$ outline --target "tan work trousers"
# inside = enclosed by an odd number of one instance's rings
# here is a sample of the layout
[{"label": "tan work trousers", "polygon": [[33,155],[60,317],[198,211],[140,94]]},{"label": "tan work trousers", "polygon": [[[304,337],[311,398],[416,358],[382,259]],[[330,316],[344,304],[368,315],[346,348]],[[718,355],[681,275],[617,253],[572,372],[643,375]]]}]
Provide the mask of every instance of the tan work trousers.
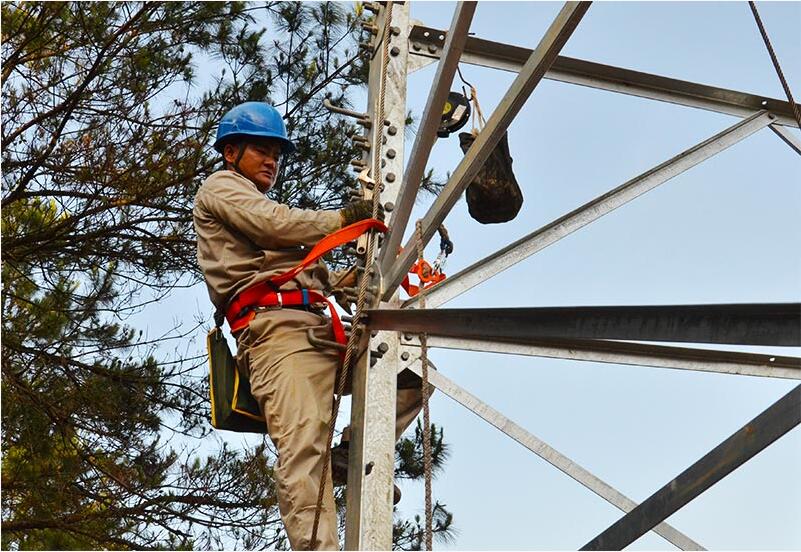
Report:
[{"label": "tan work trousers", "polygon": [[[308,550],[310,541],[328,435],[336,375],[340,360],[336,350],[319,349],[309,344],[307,330],[314,327],[316,337],[334,340],[328,317],[297,309],[283,309],[259,313],[237,337],[238,347],[237,362],[249,371],[252,394],[258,402],[267,422],[269,434],[279,453],[275,470],[279,508],[291,546],[296,550]],[[316,550],[338,550],[338,529],[331,479],[331,467],[329,463],[317,539]],[[418,389],[398,390],[396,428],[396,440],[416,417],[421,408],[422,392]]]}]

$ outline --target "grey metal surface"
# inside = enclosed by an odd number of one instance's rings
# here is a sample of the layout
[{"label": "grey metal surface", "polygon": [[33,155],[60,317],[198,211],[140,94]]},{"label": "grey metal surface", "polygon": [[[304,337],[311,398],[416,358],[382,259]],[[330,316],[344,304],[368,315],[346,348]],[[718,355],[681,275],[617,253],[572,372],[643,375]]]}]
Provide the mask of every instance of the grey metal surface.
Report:
[{"label": "grey metal surface", "polygon": [[801,303],[775,303],[771,304],[713,304],[691,305],[565,307],[430,309],[383,309],[367,311],[367,323],[372,330],[397,330],[402,332],[466,338],[515,340],[538,338],[577,339],[600,339],[780,346],[801,346]]},{"label": "grey metal surface", "polygon": [[437,138],[436,133],[442,117],[442,113],[462,52],[477,4],[476,2],[459,2],[456,7],[450,28],[445,41],[443,53],[434,76],[432,85],[415,138],[403,179],[403,186],[396,202],[389,224],[390,231],[385,238],[379,258],[382,264],[382,272],[386,272],[394,261],[402,241],[432,147]]},{"label": "grey metal surface", "polygon": [[[572,33],[589,7],[589,2],[567,2],[559,13],[493,113],[485,126],[423,219],[422,230],[424,244],[429,241],[470,182],[477,173],[510,124]],[[389,298],[408,272],[417,255],[414,237],[405,244],[403,251],[385,273],[385,300]]]},{"label": "grey metal surface", "polygon": [[[429,347],[542,357],[593,362],[699,371],[716,373],[801,380],[801,358],[783,356],[667,346],[600,340],[530,340],[510,341],[429,336],[427,342]],[[406,344],[419,347],[419,342],[415,336],[410,336],[412,340],[405,340]]]},{"label": "grey metal surface", "polygon": [[759,415],[752,420],[626,515],[585,545],[581,550],[621,550],[627,546],[757,454],[776,440],[801,423],[801,385],[796,387]]},{"label": "grey metal surface", "polygon": [[789,130],[784,128],[777,125],[770,125],[771,130],[776,134],[789,146],[797,153],[801,156],[801,140],[797,137]]},{"label": "grey metal surface", "polygon": [[[681,153],[669,160],[587,203],[453,275],[427,292],[426,299],[429,309],[441,305],[508,268],[634,199],[740,141],[768,125],[773,121],[771,113],[761,112],[741,121]],[[414,306],[418,299],[412,298],[404,303],[404,307]]]},{"label": "grey metal surface", "polygon": [[[353,365],[353,393],[351,405],[351,427],[345,532],[345,548],[351,550],[390,550],[392,545],[395,423],[396,387],[398,356],[397,351],[397,332],[368,338],[367,351],[375,350],[384,341],[391,349],[371,368],[369,354],[365,354]],[[392,11],[392,25],[401,28],[399,36],[392,33],[387,37],[392,47],[398,48],[397,55],[389,55],[384,118],[398,130],[391,134],[387,125],[373,124],[370,129],[370,142],[374,148],[386,138],[382,153],[386,163],[382,171],[383,192],[381,202],[395,201],[401,185],[399,178],[392,181],[386,177],[390,173],[400,175],[403,169],[406,107],[408,44],[407,37],[409,4],[394,3]],[[368,112],[373,120],[377,119],[382,55],[380,49],[373,58],[368,85]],[[385,4],[381,4],[376,23],[383,32]],[[391,158],[385,154],[391,148],[397,153]],[[367,157],[372,162],[372,151]],[[372,466],[368,475],[366,468]]]},{"label": "grey metal surface", "polygon": [[[783,100],[676,79],[567,57],[558,56],[544,78],[615,92],[738,116],[745,117],[761,110],[768,110],[776,114],[778,124],[797,127],[789,103]],[[526,48],[470,37],[465,46],[462,62],[514,72],[519,72],[532,51]],[[440,55],[442,42],[438,37],[446,35],[445,31],[416,25],[410,34],[413,56],[436,58]]]},{"label": "grey metal surface", "polygon": [[[567,475],[622,511],[627,513],[636,507],[636,503],[596,476],[550,446],[437,371],[432,365],[433,370],[429,370],[429,380],[432,385],[451,398]],[[682,550],[705,550],[702,546],[666,523],[661,523],[654,528],[655,532]],[[422,371],[418,357],[411,362],[405,363],[405,366],[420,376]]]}]

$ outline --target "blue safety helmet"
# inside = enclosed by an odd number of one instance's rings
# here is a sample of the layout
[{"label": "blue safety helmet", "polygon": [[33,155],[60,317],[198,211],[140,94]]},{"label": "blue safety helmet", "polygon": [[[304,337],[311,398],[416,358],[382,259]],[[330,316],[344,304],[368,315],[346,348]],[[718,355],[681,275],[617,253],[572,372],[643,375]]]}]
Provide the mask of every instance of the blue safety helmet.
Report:
[{"label": "blue safety helmet", "polygon": [[287,154],[297,151],[295,145],[288,139],[285,125],[279,112],[269,104],[251,101],[243,103],[234,107],[225,114],[220,121],[218,128],[214,147],[218,152],[222,153],[226,143],[233,139],[244,137],[255,137],[274,138],[280,141],[282,145],[282,153]]}]

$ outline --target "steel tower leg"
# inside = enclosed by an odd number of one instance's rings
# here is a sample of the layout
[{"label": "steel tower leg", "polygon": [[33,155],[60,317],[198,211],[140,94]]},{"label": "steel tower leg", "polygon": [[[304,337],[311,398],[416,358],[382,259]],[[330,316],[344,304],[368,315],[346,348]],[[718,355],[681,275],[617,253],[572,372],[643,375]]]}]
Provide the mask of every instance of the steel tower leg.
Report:
[{"label": "steel tower leg", "polygon": [[[354,363],[350,448],[345,535],[345,548],[349,550],[390,550],[392,546],[396,384],[398,335],[394,332],[384,332],[369,339],[368,353]],[[375,24],[379,31],[373,41],[375,53],[371,63],[368,85],[368,113],[372,121],[368,135],[372,149],[369,155],[369,167],[376,147],[382,147],[382,203],[395,202],[400,190],[403,171],[407,76],[409,3],[393,3],[391,17],[392,32],[387,37],[382,36],[387,7],[381,3]],[[377,120],[381,81],[383,40],[389,40],[390,53],[386,77],[384,118],[389,124]],[[370,358],[381,342],[390,348],[371,369]],[[397,296],[390,300],[391,307],[398,305]]]}]

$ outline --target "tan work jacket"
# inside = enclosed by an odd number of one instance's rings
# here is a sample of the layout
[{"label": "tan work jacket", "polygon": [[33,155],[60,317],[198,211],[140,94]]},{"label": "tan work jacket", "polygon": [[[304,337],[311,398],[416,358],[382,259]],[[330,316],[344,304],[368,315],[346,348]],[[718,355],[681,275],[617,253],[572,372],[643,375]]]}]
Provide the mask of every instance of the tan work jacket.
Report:
[{"label": "tan work jacket", "polygon": [[[310,246],[341,227],[341,219],[338,211],[318,211],[293,208],[270,200],[258,190],[253,182],[233,171],[224,170],[216,172],[203,182],[196,196],[193,212],[194,224],[197,236],[198,261],[204,275],[212,303],[223,311],[236,294],[250,286],[284,272],[300,262],[306,255]],[[285,285],[281,289],[307,288],[329,292],[329,272],[321,259]]]}]

